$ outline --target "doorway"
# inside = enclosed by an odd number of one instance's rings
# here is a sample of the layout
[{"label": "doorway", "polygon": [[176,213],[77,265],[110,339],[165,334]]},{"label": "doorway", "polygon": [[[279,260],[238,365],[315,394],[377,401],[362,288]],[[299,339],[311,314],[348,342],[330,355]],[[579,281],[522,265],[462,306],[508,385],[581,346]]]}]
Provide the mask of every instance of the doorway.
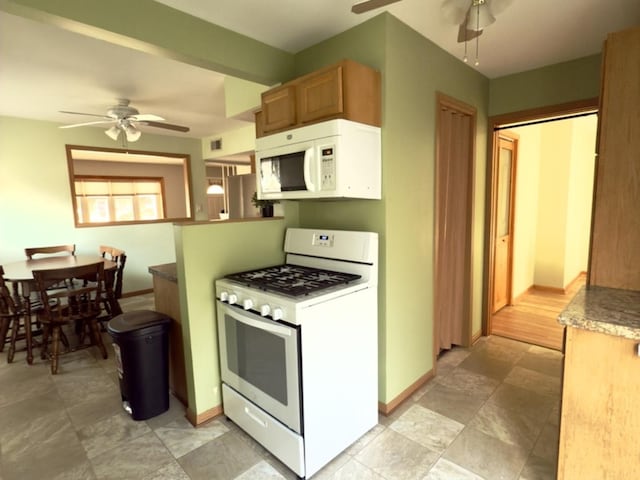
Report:
[{"label": "doorway", "polygon": [[[485,285],[483,321],[483,335],[501,334],[505,331],[534,331],[530,324],[522,328],[503,328],[505,319],[531,317],[509,314],[516,304],[529,301],[538,292],[543,291],[561,295],[573,291],[571,287],[583,280],[587,264],[590,223],[590,207],[593,184],[593,165],[595,149],[597,98],[581,102],[491,118],[491,155],[488,165]],[[506,128],[518,135],[515,147],[518,180],[512,183],[514,189],[509,204],[513,215],[508,220],[506,202],[498,199],[508,188],[501,184],[501,170],[504,166]],[[548,330],[561,337],[544,340],[547,345],[561,343],[562,330],[550,325]],[[508,232],[509,256],[503,254],[501,232]],[[540,345],[540,339],[505,336]],[[495,332],[492,323],[495,316],[500,324]],[[530,312],[537,313],[537,306],[526,305]],[[584,124],[589,124],[588,135],[584,135]],[[530,159],[536,154],[539,158],[537,164]],[[550,315],[548,322],[555,322],[555,317]],[[501,274],[508,271],[506,281]],[[581,248],[573,248],[577,241]],[[538,151],[530,146],[538,145]]]},{"label": "doorway", "polygon": [[467,346],[471,345],[471,290],[473,189],[475,156],[476,112],[475,108],[443,94],[438,94],[437,99],[435,186],[435,221],[434,328],[434,357],[441,351],[451,349],[453,345]]}]

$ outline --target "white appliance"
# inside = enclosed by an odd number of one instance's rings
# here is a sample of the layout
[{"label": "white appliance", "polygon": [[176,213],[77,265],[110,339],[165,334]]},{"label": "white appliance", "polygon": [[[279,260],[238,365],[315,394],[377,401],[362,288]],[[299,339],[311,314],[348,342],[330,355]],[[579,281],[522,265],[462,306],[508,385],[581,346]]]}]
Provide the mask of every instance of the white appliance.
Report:
[{"label": "white appliance", "polygon": [[257,217],[261,217],[260,209],[253,206],[251,198],[256,190],[256,174],[243,174],[241,175],[235,175],[227,177],[227,188],[228,208],[229,218],[233,219]]},{"label": "white appliance", "polygon": [[335,119],[274,134],[256,139],[256,169],[258,173],[257,186],[258,198],[264,199],[354,198],[373,199],[381,199],[381,128],[342,119]]},{"label": "white appliance", "polygon": [[286,264],[231,275],[216,281],[217,315],[224,413],[299,476],[309,478],[360,437],[377,424],[377,381],[378,377],[377,322],[378,237],[376,233],[314,229],[287,229],[285,241]]}]

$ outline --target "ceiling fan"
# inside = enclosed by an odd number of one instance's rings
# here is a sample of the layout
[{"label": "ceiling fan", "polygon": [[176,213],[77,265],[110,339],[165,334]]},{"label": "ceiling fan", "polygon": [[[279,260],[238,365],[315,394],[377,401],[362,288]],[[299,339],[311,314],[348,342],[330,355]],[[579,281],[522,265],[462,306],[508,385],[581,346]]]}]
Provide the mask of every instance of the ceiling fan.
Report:
[{"label": "ceiling fan", "polygon": [[182,132],[189,132],[189,127],[165,123],[163,118],[157,115],[151,114],[140,114],[136,108],[130,106],[130,100],[122,98],[118,100],[118,104],[108,109],[106,115],[68,111],[59,111],[61,113],[90,116],[101,118],[101,120],[61,126],[60,128],[73,128],[83,126],[102,124],[113,124],[110,128],[105,131],[105,134],[114,140],[117,140],[121,132],[126,136],[127,141],[134,142],[140,138],[142,132],[136,127],[139,125],[147,125],[153,127],[162,128]]},{"label": "ceiling fan", "polygon": [[478,37],[483,33],[483,29],[495,22],[495,15],[499,14],[507,8],[514,0],[444,0],[441,5],[442,14],[445,19],[453,24],[459,25],[458,31],[457,42],[465,42],[465,50],[463,61],[467,63],[467,42],[475,38],[476,40],[476,56],[475,65],[479,65],[478,56]]}]

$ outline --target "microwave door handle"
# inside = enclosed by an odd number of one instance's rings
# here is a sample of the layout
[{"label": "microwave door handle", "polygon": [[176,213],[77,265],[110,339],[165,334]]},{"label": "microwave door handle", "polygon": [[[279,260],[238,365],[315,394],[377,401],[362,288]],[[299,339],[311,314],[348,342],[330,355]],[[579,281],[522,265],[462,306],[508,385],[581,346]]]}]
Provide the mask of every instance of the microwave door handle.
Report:
[{"label": "microwave door handle", "polygon": [[313,178],[316,175],[312,175],[312,171],[314,155],[313,155],[315,147],[310,147],[305,151],[303,172],[304,174],[304,179],[307,190],[313,192],[317,190],[313,182]]},{"label": "microwave door handle", "polygon": [[269,323],[265,321],[260,321],[244,316],[239,317],[235,316],[233,318],[240,322],[253,327],[276,334],[282,336],[291,336],[291,329],[287,327],[282,326],[275,324]]}]

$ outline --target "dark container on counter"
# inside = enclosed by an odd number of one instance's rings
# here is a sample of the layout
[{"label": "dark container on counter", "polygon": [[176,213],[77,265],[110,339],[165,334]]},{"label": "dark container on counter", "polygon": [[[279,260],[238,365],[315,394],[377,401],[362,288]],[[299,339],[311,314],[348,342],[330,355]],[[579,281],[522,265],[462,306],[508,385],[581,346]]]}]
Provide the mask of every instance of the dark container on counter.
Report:
[{"label": "dark container on counter", "polygon": [[129,412],[134,420],[144,420],[162,413],[169,409],[168,352],[169,346],[168,337],[171,318],[161,313],[149,310],[137,310],[118,315],[109,321],[107,329],[113,340],[121,394],[124,409]]}]

